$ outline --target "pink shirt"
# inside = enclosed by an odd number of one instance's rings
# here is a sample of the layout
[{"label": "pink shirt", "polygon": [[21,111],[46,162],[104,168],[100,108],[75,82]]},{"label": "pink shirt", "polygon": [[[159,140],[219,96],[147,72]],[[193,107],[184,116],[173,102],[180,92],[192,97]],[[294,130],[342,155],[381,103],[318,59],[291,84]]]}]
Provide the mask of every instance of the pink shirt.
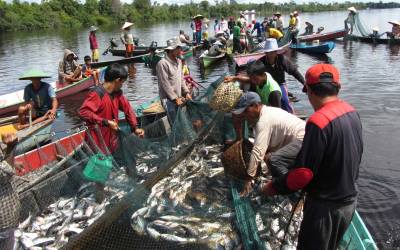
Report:
[{"label": "pink shirt", "polygon": [[97,36],[93,33],[92,32],[89,36],[90,48],[91,50],[96,49],[98,49],[98,45],[96,37]]}]

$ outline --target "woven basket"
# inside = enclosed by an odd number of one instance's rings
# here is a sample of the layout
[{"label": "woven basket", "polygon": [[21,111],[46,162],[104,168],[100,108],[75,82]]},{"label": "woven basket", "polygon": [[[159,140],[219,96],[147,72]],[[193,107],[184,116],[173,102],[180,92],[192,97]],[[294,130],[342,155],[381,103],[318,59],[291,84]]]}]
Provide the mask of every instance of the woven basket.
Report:
[{"label": "woven basket", "polygon": [[232,111],[238,102],[243,92],[242,91],[234,82],[230,82],[226,83],[222,83],[215,91],[214,94],[209,103],[210,107],[214,110],[224,112],[228,112]]},{"label": "woven basket", "polygon": [[224,167],[225,173],[233,177],[241,180],[250,178],[247,172],[247,166],[250,160],[251,151],[253,146],[251,142],[247,140],[242,140],[238,141],[232,145],[223,153],[222,158],[222,163]]},{"label": "woven basket", "polygon": [[147,108],[143,110],[144,115],[145,114],[154,113],[161,113],[165,112],[165,110],[162,105],[160,100],[159,102],[158,100],[158,102],[153,103]]}]

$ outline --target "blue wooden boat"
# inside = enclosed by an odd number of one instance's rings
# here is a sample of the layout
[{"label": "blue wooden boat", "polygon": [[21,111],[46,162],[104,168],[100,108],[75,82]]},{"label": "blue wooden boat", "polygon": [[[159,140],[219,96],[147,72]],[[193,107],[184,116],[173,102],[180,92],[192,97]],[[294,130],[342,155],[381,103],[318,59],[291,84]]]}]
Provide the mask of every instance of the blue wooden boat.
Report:
[{"label": "blue wooden boat", "polygon": [[290,48],[297,50],[301,52],[307,53],[320,54],[330,53],[335,47],[335,42],[331,41],[327,42],[321,43],[305,43],[291,44]]}]

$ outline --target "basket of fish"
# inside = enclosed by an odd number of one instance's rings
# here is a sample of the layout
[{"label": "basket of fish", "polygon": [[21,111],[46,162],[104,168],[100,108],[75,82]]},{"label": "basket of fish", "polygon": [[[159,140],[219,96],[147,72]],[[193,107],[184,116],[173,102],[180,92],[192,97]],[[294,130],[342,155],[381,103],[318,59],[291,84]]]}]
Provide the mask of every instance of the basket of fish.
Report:
[{"label": "basket of fish", "polygon": [[238,102],[243,92],[235,82],[229,82],[227,83],[223,83],[218,86],[213,95],[209,103],[210,107],[214,110],[224,112],[228,112],[232,111]]},{"label": "basket of fish", "polygon": [[253,146],[251,142],[247,140],[241,140],[236,142],[232,145],[223,153],[221,161],[227,174],[233,177],[241,180],[250,178],[247,172],[247,165],[250,160],[251,151]]}]

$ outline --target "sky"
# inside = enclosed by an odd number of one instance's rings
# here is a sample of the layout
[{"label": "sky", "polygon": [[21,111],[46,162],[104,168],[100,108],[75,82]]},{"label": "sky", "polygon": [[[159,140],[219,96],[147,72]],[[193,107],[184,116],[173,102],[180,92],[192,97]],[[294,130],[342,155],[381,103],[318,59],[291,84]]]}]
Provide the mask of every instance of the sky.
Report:
[{"label": "sky", "polygon": [[[322,3],[339,2],[346,2],[347,0],[303,0],[299,1],[294,1],[299,3],[310,2],[318,2]],[[156,2],[161,3],[176,3],[181,4],[190,2],[190,0],[159,0]],[[266,1],[264,0],[235,0],[239,3],[250,3],[248,2],[255,3],[262,3]],[[380,0],[376,1],[372,0],[351,0],[349,1],[356,2],[380,2]],[[268,2],[280,3],[285,2],[289,2],[289,0],[268,0]],[[40,0],[20,0],[22,1],[31,2],[35,2],[39,3],[42,1]],[[384,0],[381,2],[399,2],[400,4],[400,0]],[[134,0],[121,0],[121,2],[131,3]],[[202,0],[192,0],[195,2],[199,2]],[[210,4],[214,2],[214,0],[209,0]],[[6,0],[6,2],[12,2],[12,0]],[[154,2],[154,0],[151,1]],[[85,0],[80,0],[83,1]]]}]

